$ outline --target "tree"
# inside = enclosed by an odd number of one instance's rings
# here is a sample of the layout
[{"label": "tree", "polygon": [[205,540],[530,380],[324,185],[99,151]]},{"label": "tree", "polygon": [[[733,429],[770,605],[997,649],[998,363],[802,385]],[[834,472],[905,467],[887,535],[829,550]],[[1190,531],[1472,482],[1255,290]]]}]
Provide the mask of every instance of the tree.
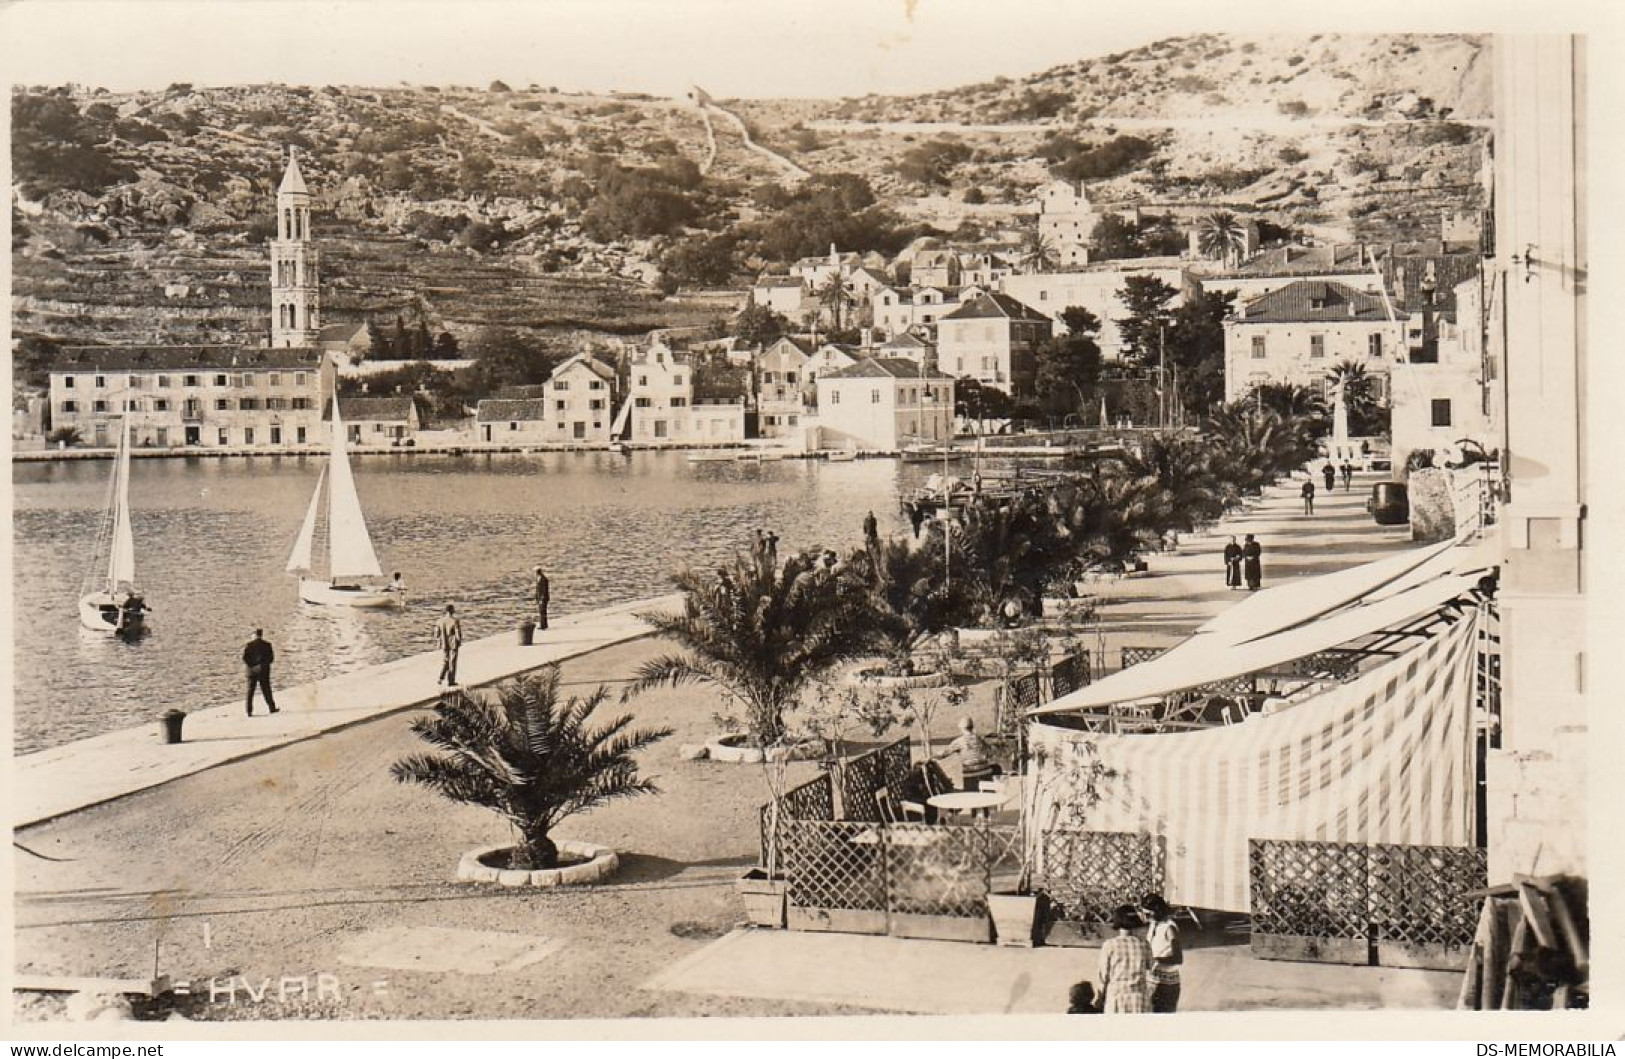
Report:
[{"label": "tree", "polygon": [[1373,436],[1387,433],[1389,429],[1389,412],[1378,400],[1377,382],[1362,363],[1352,360],[1345,360],[1338,363],[1330,373],[1332,379],[1342,384],[1345,404],[1348,413],[1350,434],[1354,436]]},{"label": "tree", "polygon": [[842,330],[844,309],[856,302],[850,284],[844,275],[838,270],[829,276],[825,283],[815,293],[821,305],[830,310],[834,331]]},{"label": "tree", "polygon": [[628,688],[625,697],[656,687],[703,683],[722,691],[736,708],[753,745],[765,748],[781,745],[787,733],[786,717],[808,685],[842,662],[858,657],[878,641],[867,594],[854,590],[854,583],[825,569],[814,555],[799,552],[777,567],[760,552],[737,555],[710,575],[684,569],[673,578],[683,596],[682,612],[639,615],[658,634],[680,645],[683,653],[662,655],[645,662]]},{"label": "tree", "polygon": [[1050,271],[1056,267],[1058,260],[1053,243],[1039,231],[1030,233],[1023,245],[1020,258],[1024,270],[1029,273],[1036,273]]},{"label": "tree", "polygon": [[1063,311],[1062,317],[1070,333],[1040,343],[1036,351],[1035,389],[1041,406],[1050,415],[1081,411],[1092,399],[1098,384],[1103,364],[1102,354],[1096,338],[1100,325],[1099,319],[1086,308],[1074,306]]},{"label": "tree", "polygon": [[441,331],[434,341],[432,355],[435,360],[452,360],[459,359],[460,351],[457,339],[448,331]]},{"label": "tree", "polygon": [[699,286],[719,286],[727,284],[734,274],[736,266],[736,237],[731,233],[686,235],[676,239],[660,256],[659,262],[663,273],[678,283]]},{"label": "tree", "polygon": [[369,344],[368,358],[375,360],[385,360],[392,359],[392,342],[375,321],[368,320],[367,329]]},{"label": "tree", "polygon": [[1203,216],[1198,223],[1198,245],[1204,255],[1222,260],[1226,268],[1236,268],[1246,248],[1247,236],[1246,229],[1236,215],[1226,210],[1216,210]]},{"label": "tree", "polygon": [[558,702],[559,666],[547,665],[535,673],[497,687],[495,694],[464,695],[436,703],[433,717],[421,718],[412,724],[414,734],[444,753],[410,755],[392,764],[391,774],[397,781],[426,787],[450,800],[491,809],[510,820],[523,839],[512,851],[509,866],[517,871],[558,867],[558,848],[549,835],[561,820],[617,799],[659,793],[654,783],[639,776],[634,754],[673,734],[670,728],[630,730],[631,715],[623,715],[597,726],[588,726],[593,713],[608,697],[602,686],[584,699],[572,697],[562,705]]},{"label": "tree", "polygon": [[487,393],[504,386],[542,383],[564,357],[527,333],[509,327],[488,326],[479,330],[471,340],[469,353],[477,361],[472,370],[471,384],[475,393]]},{"label": "tree", "polygon": [[1173,320],[1173,310],[1169,303],[1179,294],[1177,289],[1155,276],[1136,275],[1126,278],[1117,298],[1128,309],[1129,315],[1116,321],[1125,344],[1131,347],[1142,364],[1156,365],[1162,332]]},{"label": "tree", "polygon": [[762,347],[790,331],[790,321],[781,314],[775,312],[765,306],[753,303],[748,305],[737,314],[733,322],[733,334],[749,346]]},{"label": "tree", "polygon": [[1013,403],[1009,395],[999,389],[986,386],[972,376],[956,379],[955,387],[956,403],[956,416],[962,419],[977,421],[979,428],[984,430],[987,419],[1008,419],[1013,413]]},{"label": "tree", "polygon": [[911,655],[927,638],[946,629],[968,622],[973,617],[962,583],[957,587],[949,580],[940,548],[915,547],[904,537],[881,538],[873,522],[867,522],[863,548],[852,553],[843,567],[870,596],[877,619],[877,629],[890,659],[889,668],[898,676],[913,672]]},{"label": "tree", "polygon": [[1113,260],[1134,258],[1142,256],[1142,249],[1138,240],[1138,232],[1135,226],[1116,214],[1108,213],[1099,218],[1090,237],[1090,253],[1093,260]]},{"label": "tree", "polygon": [[1175,311],[1166,332],[1167,358],[1170,367],[1177,371],[1178,395],[1185,408],[1201,412],[1222,401],[1224,392],[1224,321],[1233,312],[1234,292],[1205,291],[1197,297],[1186,299]]}]

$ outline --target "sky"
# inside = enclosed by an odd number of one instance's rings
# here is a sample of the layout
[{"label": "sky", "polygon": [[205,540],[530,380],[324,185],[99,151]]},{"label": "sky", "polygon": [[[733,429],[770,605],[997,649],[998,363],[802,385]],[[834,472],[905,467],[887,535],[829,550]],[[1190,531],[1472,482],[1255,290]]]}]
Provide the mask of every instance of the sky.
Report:
[{"label": "sky", "polygon": [[13,0],[0,0],[0,59],[9,81],[28,84],[76,83],[113,89],[160,88],[177,81],[205,85],[258,83],[390,85],[400,83],[485,86],[492,80],[594,91],[617,89],[675,97],[694,83],[722,97],[824,97],[928,91],[1028,73],[1186,33],[1225,29],[1311,33],[1340,29],[1482,30],[1506,5],[1496,0],[1433,0],[1429,3],[1371,0],[1338,13],[1342,24],[1329,24],[1325,6],[1181,0],[465,0]]}]

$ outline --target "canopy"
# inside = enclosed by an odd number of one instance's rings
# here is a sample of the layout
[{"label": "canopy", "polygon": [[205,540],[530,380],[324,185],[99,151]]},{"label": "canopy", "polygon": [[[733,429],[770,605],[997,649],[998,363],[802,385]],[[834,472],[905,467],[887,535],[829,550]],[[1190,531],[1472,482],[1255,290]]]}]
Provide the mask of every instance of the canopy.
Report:
[{"label": "canopy", "polygon": [[[1417,566],[1349,605],[1347,596],[1336,607],[1290,607],[1267,633],[1239,642],[1222,633],[1199,633],[1168,652],[1028,712],[1036,715],[1093,709],[1110,704],[1156,698],[1178,691],[1263,671],[1404,624],[1469,592],[1479,579],[1477,569],[1464,574],[1445,572],[1458,558],[1441,550],[1433,561],[1440,565],[1440,573]],[[1233,625],[1244,633],[1257,632],[1261,628],[1250,621]],[[1340,596],[1351,583],[1345,580]],[[1303,617],[1311,609],[1320,611]]]},{"label": "canopy", "polygon": [[1028,820],[1045,829],[1135,833],[1160,836],[1164,859],[1163,894],[1174,904],[1235,911],[1249,910],[1249,839],[1466,847],[1473,835],[1472,713],[1477,615],[1471,612],[1452,628],[1347,684],[1332,687],[1277,715],[1256,715],[1235,726],[1172,734],[1097,734],[1039,724],[1029,728],[1035,771]]}]

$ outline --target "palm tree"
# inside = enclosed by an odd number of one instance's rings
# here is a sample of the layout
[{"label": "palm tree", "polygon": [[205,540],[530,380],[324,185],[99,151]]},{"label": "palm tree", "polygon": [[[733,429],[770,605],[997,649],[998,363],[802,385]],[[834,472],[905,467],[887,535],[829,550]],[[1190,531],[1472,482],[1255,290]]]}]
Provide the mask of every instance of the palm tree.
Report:
[{"label": "palm tree", "polygon": [[796,704],[805,688],[840,663],[861,656],[879,640],[867,595],[855,590],[852,581],[822,568],[813,556],[802,552],[776,567],[761,555],[738,555],[709,576],[685,569],[673,578],[684,596],[681,614],[657,613],[639,615],[655,632],[679,643],[685,653],[662,655],[643,664],[623,699],[650,688],[700,683],[719,688],[743,711],[743,721],[754,744],[765,748],[781,744],[786,735],[785,714]]},{"label": "palm tree", "polygon": [[1384,411],[1378,400],[1376,380],[1359,361],[1343,360],[1333,367],[1329,375],[1330,379],[1342,385],[1345,405],[1348,411],[1350,432],[1356,436],[1382,433],[1387,425]]},{"label": "palm tree", "polygon": [[1263,383],[1254,388],[1250,396],[1259,408],[1271,410],[1284,417],[1300,417],[1308,419],[1324,419],[1328,412],[1323,395],[1310,387],[1292,383]]},{"label": "palm tree", "polygon": [[1034,231],[1023,244],[1020,257],[1021,264],[1026,272],[1031,273],[1050,271],[1056,267],[1058,259],[1053,243],[1040,232]]},{"label": "palm tree", "polygon": [[1198,241],[1200,250],[1207,256],[1222,259],[1226,267],[1235,268],[1246,248],[1247,231],[1237,216],[1229,211],[1217,210],[1202,217],[1198,224]]},{"label": "palm tree", "polygon": [[1166,529],[1189,533],[1198,525],[1218,518],[1223,512],[1222,494],[1211,465],[1213,453],[1209,446],[1191,435],[1165,433],[1149,436],[1142,444],[1138,454],[1124,459],[1123,463],[1132,476],[1153,478],[1166,497]]},{"label": "palm tree", "polygon": [[844,309],[855,304],[856,300],[849,283],[843,274],[838,271],[831,274],[826,282],[815,293],[821,305],[830,310],[833,323],[832,332],[840,332],[843,328],[843,313]]},{"label": "palm tree", "polygon": [[969,602],[962,577],[956,584],[948,576],[940,540],[934,548],[929,537],[924,545],[913,547],[905,537],[882,539],[872,523],[867,525],[863,550],[853,554],[844,567],[858,580],[861,590],[869,594],[876,617],[876,631],[899,673],[910,671],[910,655],[927,637],[969,620]]},{"label": "palm tree", "polygon": [[427,787],[451,800],[485,807],[507,817],[523,838],[511,853],[510,867],[520,871],[557,867],[559,852],[549,833],[562,819],[617,799],[659,792],[654,783],[639,777],[633,754],[672,734],[672,729],[628,730],[632,718],[625,714],[597,727],[588,727],[589,718],[608,696],[603,686],[584,699],[573,697],[561,706],[558,700],[559,667],[551,665],[499,687],[494,695],[468,695],[436,704],[433,715],[413,722],[413,733],[445,754],[412,754],[391,765],[394,779]]}]

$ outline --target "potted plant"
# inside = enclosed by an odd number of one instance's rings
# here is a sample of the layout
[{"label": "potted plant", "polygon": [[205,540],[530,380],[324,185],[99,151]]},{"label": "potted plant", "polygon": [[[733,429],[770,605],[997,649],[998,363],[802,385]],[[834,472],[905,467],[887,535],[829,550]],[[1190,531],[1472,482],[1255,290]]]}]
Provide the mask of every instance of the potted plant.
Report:
[{"label": "potted plant", "polygon": [[1063,817],[1076,826],[1082,824],[1086,811],[1101,800],[1100,783],[1116,773],[1099,760],[1093,743],[1083,742],[1081,752],[1069,743],[1058,755],[1041,746],[1033,747],[1023,781],[1020,827],[1020,861],[1013,889],[989,891],[987,902],[999,945],[1032,948],[1040,937],[1047,905],[1046,897],[1033,886],[1044,835]]},{"label": "potted plant", "polygon": [[785,883],[777,869],[777,837],[783,812],[786,762],[799,742],[791,733],[785,718],[811,683],[825,677],[833,667],[858,657],[873,644],[875,626],[868,597],[811,553],[792,554],[781,566],[759,552],[737,555],[709,576],[687,569],[674,577],[684,599],[680,613],[653,613],[640,616],[658,633],[684,648],[644,663],[622,699],[654,687],[705,683],[724,694],[723,716],[736,718],[752,748],[758,749],[770,800],[765,862],[745,874],[739,883],[749,913],[772,925],[782,925]]},{"label": "potted plant", "polygon": [[[658,793],[656,785],[640,776],[633,755],[671,734],[670,728],[630,730],[631,717],[624,715],[594,727],[588,721],[608,695],[602,686],[586,698],[558,702],[559,667],[550,665],[498,687],[493,694],[460,695],[437,702],[432,715],[413,722],[412,732],[444,753],[415,753],[393,763],[391,773],[398,782],[422,785],[453,801],[482,806],[505,816],[519,835],[517,843],[476,851],[472,858],[494,873],[493,878],[506,884],[552,885],[573,879],[537,874],[568,869],[551,834],[561,820],[615,799]],[[572,851],[578,856],[608,861],[614,854],[600,847]],[[510,873],[524,873],[528,878],[504,877]]]}]

